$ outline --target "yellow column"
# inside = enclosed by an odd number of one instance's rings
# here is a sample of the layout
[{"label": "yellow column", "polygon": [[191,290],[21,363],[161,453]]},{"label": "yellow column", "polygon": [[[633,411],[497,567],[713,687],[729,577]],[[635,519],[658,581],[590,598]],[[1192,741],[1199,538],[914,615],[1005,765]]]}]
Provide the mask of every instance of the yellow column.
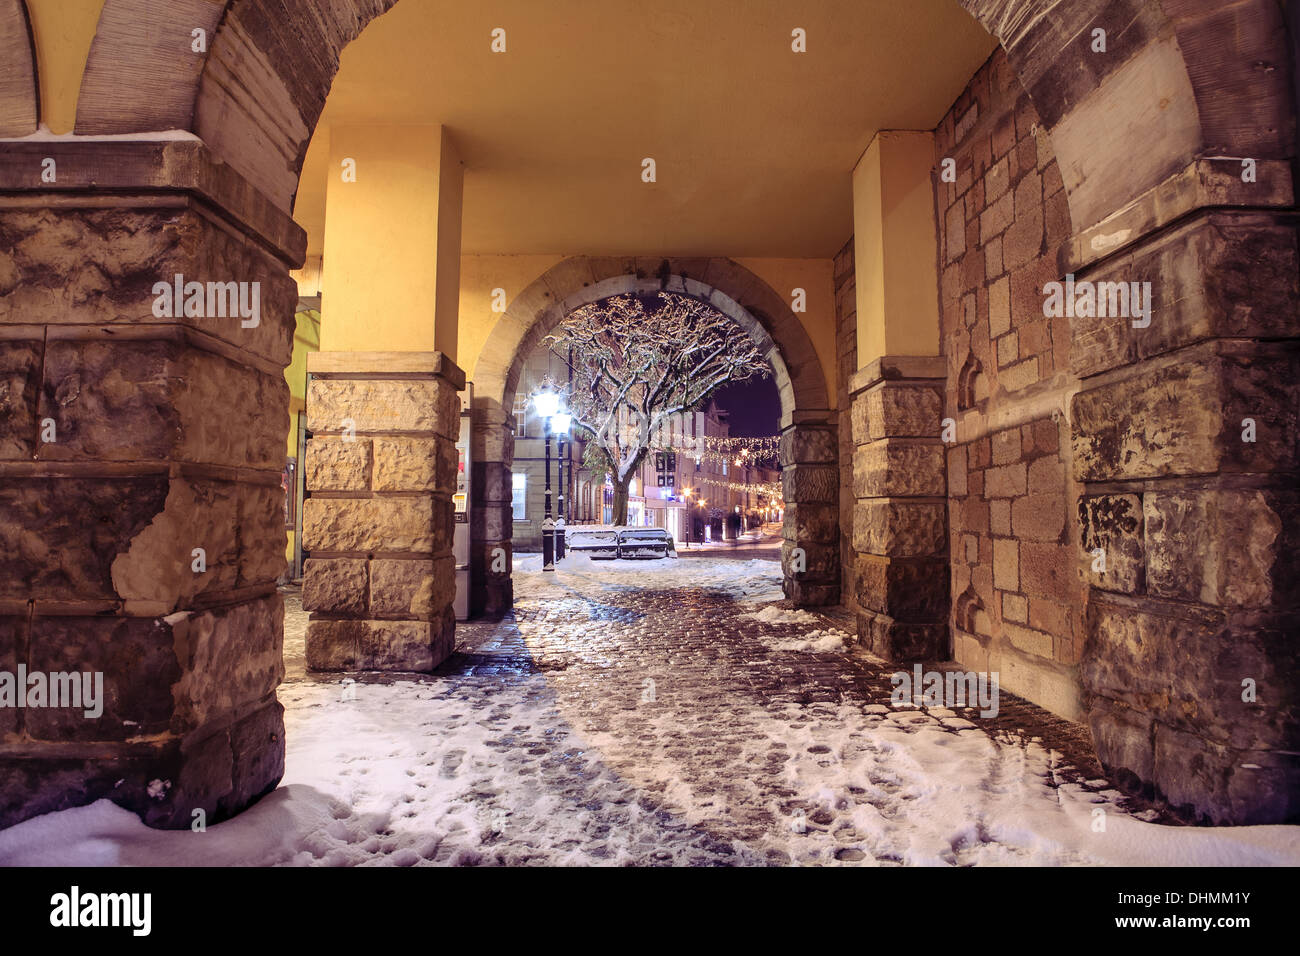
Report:
[{"label": "yellow column", "polygon": [[939,354],[937,235],[931,174],[934,161],[934,144],[931,132],[879,131],[853,171],[858,363],[859,369],[884,356],[930,356]]},{"label": "yellow column", "polygon": [[454,362],[457,354],[463,167],[457,151],[444,127],[331,127],[323,261],[321,351],[438,351]]},{"label": "yellow column", "polygon": [[105,0],[26,0],[35,42],[40,92],[42,122],[55,134],[71,133],[75,122],[77,100],[85,65]]}]

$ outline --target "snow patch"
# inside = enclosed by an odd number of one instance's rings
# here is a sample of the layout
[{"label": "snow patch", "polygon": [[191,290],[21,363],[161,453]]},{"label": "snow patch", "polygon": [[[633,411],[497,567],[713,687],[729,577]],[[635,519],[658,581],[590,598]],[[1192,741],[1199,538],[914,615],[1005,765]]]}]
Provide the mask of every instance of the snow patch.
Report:
[{"label": "snow patch", "polygon": [[743,619],[749,619],[771,624],[814,624],[819,623],[819,619],[814,615],[801,609],[786,609],[775,606],[768,606],[757,612],[739,615]]}]

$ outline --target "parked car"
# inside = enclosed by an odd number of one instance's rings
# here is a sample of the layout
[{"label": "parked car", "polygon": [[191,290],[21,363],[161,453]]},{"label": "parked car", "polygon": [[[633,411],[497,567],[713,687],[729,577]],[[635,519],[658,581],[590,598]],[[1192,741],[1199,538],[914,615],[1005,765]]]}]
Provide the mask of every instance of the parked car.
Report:
[{"label": "parked car", "polygon": [[677,557],[674,541],[665,529],[652,527],[605,526],[578,525],[567,528],[565,534],[566,551],[586,554],[594,559],[607,559],[624,558],[629,559]]}]

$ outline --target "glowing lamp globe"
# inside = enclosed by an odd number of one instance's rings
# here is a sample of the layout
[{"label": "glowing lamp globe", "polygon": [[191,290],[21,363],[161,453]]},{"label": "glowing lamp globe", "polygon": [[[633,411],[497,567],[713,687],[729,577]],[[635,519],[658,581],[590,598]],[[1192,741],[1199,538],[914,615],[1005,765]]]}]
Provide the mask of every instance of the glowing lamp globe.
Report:
[{"label": "glowing lamp globe", "polygon": [[532,401],[537,414],[544,419],[550,419],[558,413],[560,405],[560,395],[552,390],[546,389],[535,394]]}]

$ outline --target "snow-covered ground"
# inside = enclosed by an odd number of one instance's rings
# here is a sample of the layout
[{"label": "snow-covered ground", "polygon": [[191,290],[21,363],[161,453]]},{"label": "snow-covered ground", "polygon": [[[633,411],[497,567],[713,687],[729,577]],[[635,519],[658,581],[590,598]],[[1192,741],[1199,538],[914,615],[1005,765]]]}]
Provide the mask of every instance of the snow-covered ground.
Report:
[{"label": "snow-covered ground", "polygon": [[[780,597],[779,567],[771,562],[697,559],[692,561],[582,562],[550,574],[524,570],[515,577],[520,624],[504,623],[473,647],[474,658],[453,674],[357,684],[355,700],[346,700],[338,681],[295,680],[280,689],[286,710],[287,766],[282,787],[239,816],[200,833],[151,830],[108,801],[43,816],[0,833],[0,864],[337,865],[516,864],[791,864],[874,865],[1060,864],[1248,865],[1300,863],[1300,827],[1180,828],[1147,823],[1118,808],[1119,795],[1097,782],[1071,782],[1062,773],[1059,755],[1031,738],[985,731],[972,713],[842,698],[808,703],[745,691],[745,682],[813,655],[832,668],[846,636],[811,613],[754,606]],[[647,612],[632,624],[603,610],[679,599],[689,607],[706,607],[678,646],[661,652],[654,647],[657,619]],[[552,670],[527,663],[551,659],[566,633],[603,651]],[[734,658],[751,668],[738,676],[698,652],[716,632],[718,640],[744,643]],[[660,674],[657,693],[642,690],[642,673]],[[580,620],[565,622],[569,607],[587,607]],[[627,660],[608,660],[620,646]]]},{"label": "snow-covered ground", "polygon": [[[569,553],[557,566],[556,575],[579,586],[665,590],[688,588],[705,588],[727,594],[737,601],[747,603],[780,601],[783,597],[780,565],[761,559],[727,560],[700,558],[620,559],[616,560],[594,559],[582,553]],[[541,554],[524,554],[514,556],[515,592],[517,596],[535,596],[546,583]]]}]

